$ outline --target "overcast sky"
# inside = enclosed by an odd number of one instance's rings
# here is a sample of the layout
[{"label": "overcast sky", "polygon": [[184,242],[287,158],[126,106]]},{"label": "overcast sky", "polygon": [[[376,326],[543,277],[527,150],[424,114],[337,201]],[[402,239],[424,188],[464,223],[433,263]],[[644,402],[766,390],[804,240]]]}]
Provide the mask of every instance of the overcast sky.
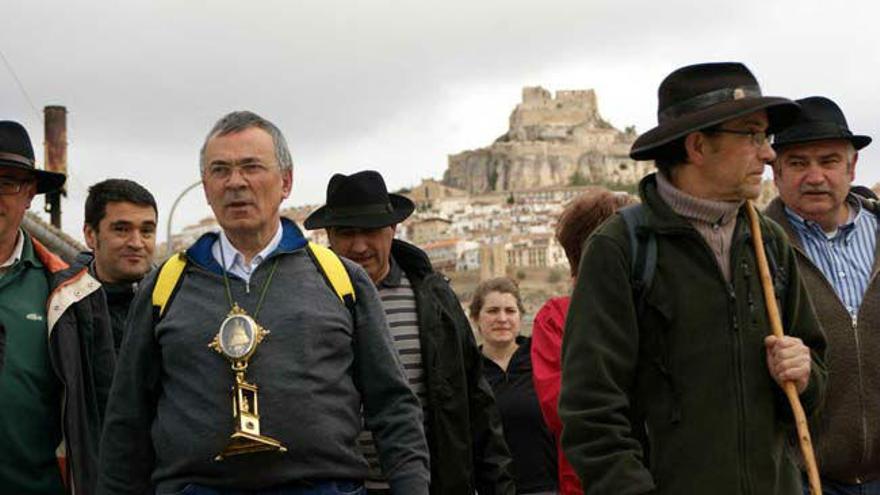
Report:
[{"label": "overcast sky", "polygon": [[[0,118],[22,121],[30,131],[42,164],[42,107],[55,103],[68,107],[69,197],[63,202],[64,230],[81,239],[82,207],[88,185],[109,177],[129,177],[154,192],[160,206],[160,241],[164,241],[168,211],[175,197],[198,178],[198,149],[214,121],[229,110],[250,109],[275,122],[287,136],[294,158],[294,189],[285,206],[323,202],[326,184],[333,172],[349,173],[369,167],[381,171],[392,189],[417,184],[423,177],[441,178],[450,154],[487,145],[506,130],[509,113],[520,100],[522,86],[540,85],[550,90],[596,88],[602,115],[619,129],[634,124],[641,133],[655,125],[658,83],[675,68],[696,62],[733,60],[745,62],[757,76],[765,94],[795,97],[826,95],[840,103],[854,132],[880,137],[880,110],[876,102],[880,48],[876,25],[880,12],[877,2],[788,1],[556,0],[334,1],[265,0],[75,1],[4,0],[0,28],[0,48],[29,96],[25,97],[8,67],[0,64]],[[174,230],[210,214],[200,189],[188,194],[173,218]],[[880,181],[879,143],[861,152],[856,181],[870,185]],[[44,201],[36,200],[31,210],[40,210]]]}]

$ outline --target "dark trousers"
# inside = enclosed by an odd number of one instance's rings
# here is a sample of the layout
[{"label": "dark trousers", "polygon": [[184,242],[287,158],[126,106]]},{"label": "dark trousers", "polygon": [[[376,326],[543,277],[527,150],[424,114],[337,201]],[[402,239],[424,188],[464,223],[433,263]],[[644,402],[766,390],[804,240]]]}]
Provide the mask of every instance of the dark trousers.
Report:
[{"label": "dark trousers", "polygon": [[291,485],[259,490],[241,490],[214,488],[194,484],[186,485],[185,489],[173,495],[365,495],[366,491],[361,482],[343,481],[325,481],[312,483]]},{"label": "dark trousers", "polygon": [[[823,478],[821,479],[823,495],[880,495],[880,480],[876,480],[860,484],[845,484]],[[804,495],[810,495],[809,483],[807,477],[803,476],[803,491]]]}]

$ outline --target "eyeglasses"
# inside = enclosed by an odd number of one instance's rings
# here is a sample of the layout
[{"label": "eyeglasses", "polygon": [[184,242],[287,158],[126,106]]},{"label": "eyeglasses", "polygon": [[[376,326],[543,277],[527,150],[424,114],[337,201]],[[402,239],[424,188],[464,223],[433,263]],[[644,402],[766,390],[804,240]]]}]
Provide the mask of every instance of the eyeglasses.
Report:
[{"label": "eyeglasses", "polygon": [[708,129],[707,128],[706,133],[723,133],[739,135],[749,136],[752,144],[757,147],[761,147],[765,144],[772,144],[774,138],[773,134],[770,134],[765,131],[749,131],[718,128]]},{"label": "eyeglasses", "polygon": [[224,164],[220,163],[216,164],[212,164],[207,167],[206,174],[210,179],[225,180],[231,177],[234,170],[238,169],[242,176],[252,178],[269,171],[270,167],[257,162],[234,165]]},{"label": "eyeglasses", "polygon": [[0,177],[0,195],[7,195],[18,194],[24,187],[32,181],[26,180],[19,180],[6,177]]}]

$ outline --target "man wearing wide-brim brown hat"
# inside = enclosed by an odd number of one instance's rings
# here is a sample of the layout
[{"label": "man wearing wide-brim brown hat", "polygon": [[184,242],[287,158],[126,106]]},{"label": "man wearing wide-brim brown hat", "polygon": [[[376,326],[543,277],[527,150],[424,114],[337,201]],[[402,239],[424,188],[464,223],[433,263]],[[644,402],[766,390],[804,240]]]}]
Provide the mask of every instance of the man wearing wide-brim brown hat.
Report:
[{"label": "man wearing wide-brim brown hat", "polygon": [[785,435],[792,421],[780,383],[793,381],[808,414],[820,405],[826,376],[822,359],[825,343],[797,269],[792,249],[778,225],[761,217],[760,224],[786,332],[785,338],[766,337],[770,330],[745,210],[745,201],[759,196],[765,163],[776,157],[768,137],[789,124],[799,111],[797,104],[784,98],[763,96],[755,77],[739,62],[691,65],[674,71],[659,86],[658,126],[639,137],[630,151],[635,160],[655,160],[658,170],[640,182],[642,204],[610,219],[586,243],[566,323],[560,415],[564,425],[562,443],[569,460],[583,480],[586,494],[730,494],[795,495],[801,492],[800,474],[786,452]]},{"label": "man wearing wide-brim brown hat", "polygon": [[[379,292],[396,348],[411,386],[421,400],[424,412],[430,459],[432,495],[471,495],[476,492],[500,495],[514,495],[513,462],[503,436],[501,420],[492,391],[481,370],[481,357],[468,321],[445,275],[434,270],[425,252],[413,245],[395,237],[397,225],[412,214],[415,205],[408,197],[388,192],[383,177],[377,171],[365,170],[350,175],[336,174],[329,180],[325,205],[314,211],[303,223],[307,229],[325,228],[333,251],[358,263],[366,270]],[[372,439],[366,433],[358,441],[371,467],[367,485],[369,495],[389,494],[385,473],[380,470]]]},{"label": "man wearing wide-brim brown hat", "polygon": [[872,143],[870,137],[852,132],[840,107],[827,97],[815,96],[798,100],[803,114],[794,124],[777,135],[773,145],[778,155],[773,165],[774,179],[780,194],[767,208],[766,214],[785,229],[795,249],[797,261],[828,342],[829,385],[825,405],[813,422],[813,439],[825,493],[880,493],[880,417],[876,412],[880,402],[880,369],[875,362],[880,350],[880,288],[877,238],[880,210],[878,202],[850,191],[860,150]]},{"label": "man wearing wide-brim brown hat", "polygon": [[[31,140],[24,127],[13,121],[0,121],[0,326],[5,327],[5,354],[0,362],[0,485],[2,493],[93,494],[97,472],[98,444],[105,403],[113,373],[113,343],[107,306],[98,281],[89,274],[87,265],[77,264],[70,267],[21,227],[22,220],[35,195],[58,190],[65,181],[65,175],[36,169]],[[59,457],[56,451],[63,440],[64,446]]]}]

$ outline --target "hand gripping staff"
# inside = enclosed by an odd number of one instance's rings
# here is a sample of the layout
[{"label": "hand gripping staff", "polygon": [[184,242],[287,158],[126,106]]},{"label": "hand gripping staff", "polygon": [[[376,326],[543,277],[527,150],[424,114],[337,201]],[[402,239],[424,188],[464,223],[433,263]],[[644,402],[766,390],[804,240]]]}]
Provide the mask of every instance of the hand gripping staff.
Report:
[{"label": "hand gripping staff", "polygon": [[[750,200],[746,204],[753,244],[759,270],[762,288],[773,335],[781,339],[784,334],[780,316],[774,292],[757,213]],[[792,409],[795,420],[799,441],[800,449],[805,462],[809,481],[811,495],[822,495],[822,490],[819,475],[805,413],[800,401],[795,383],[789,380],[783,383],[783,389]]]}]

